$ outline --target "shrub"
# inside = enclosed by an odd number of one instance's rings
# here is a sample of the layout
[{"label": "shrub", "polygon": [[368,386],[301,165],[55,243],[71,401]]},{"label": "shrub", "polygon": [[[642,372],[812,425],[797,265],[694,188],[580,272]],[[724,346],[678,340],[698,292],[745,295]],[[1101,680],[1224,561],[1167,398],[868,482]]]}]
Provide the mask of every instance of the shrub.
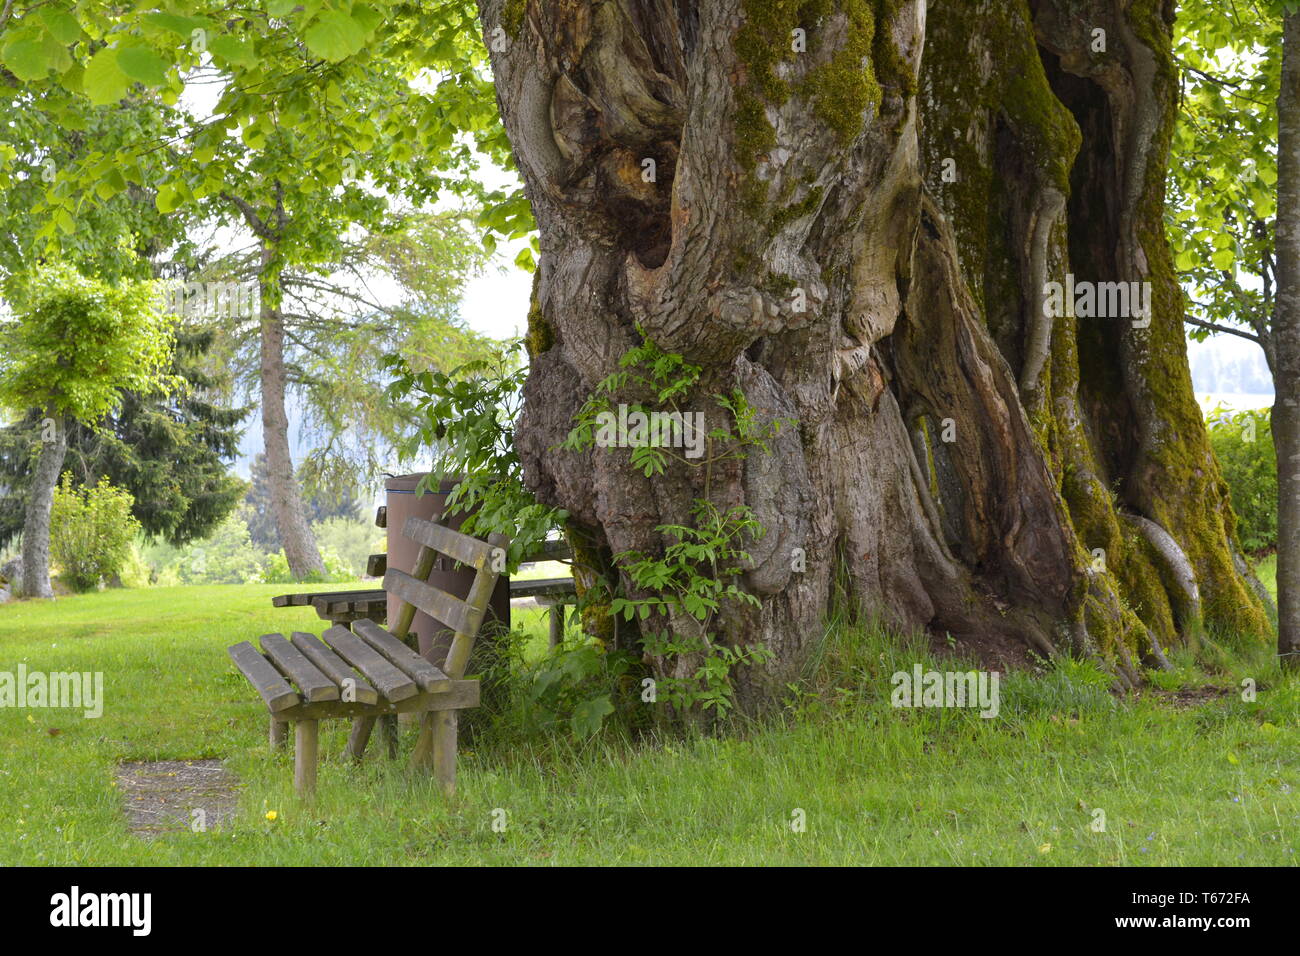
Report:
[{"label": "shrub", "polygon": [[360,519],[335,516],[313,524],[312,529],[323,556],[328,552],[339,557],[353,577],[361,577],[365,572],[369,554],[386,551],[385,532],[370,522]]},{"label": "shrub", "polygon": [[288,584],[299,583],[352,582],[357,580],[358,576],[346,562],[329,549],[322,547],[319,552],[326,569],[325,574],[313,573],[301,578],[295,578],[289,568],[287,560],[282,551],[267,556],[259,580],[264,583]]},{"label": "shrub", "polygon": [[145,561],[138,540],[130,544],[127,557],[117,576],[122,587],[129,588],[142,588],[149,587],[152,583],[152,570]]},{"label": "shrub", "polygon": [[1244,549],[1255,554],[1276,547],[1277,538],[1277,476],[1276,457],[1271,433],[1269,409],[1234,412],[1217,409],[1210,415],[1210,434],[1211,444],[1229,488],[1232,505],[1238,520],[1238,535]]},{"label": "shrub", "polygon": [[263,565],[263,555],[252,544],[247,525],[237,514],[231,514],[206,540],[190,543],[181,550],[176,565],[177,574],[182,584],[242,584],[258,580]]},{"label": "shrub", "polygon": [[134,500],[130,493],[104,482],[78,490],[72,486],[70,473],[65,473],[54,494],[51,516],[50,546],[52,561],[60,568],[64,582],[77,591],[92,591],[106,578],[118,575],[131,556],[133,540],[141,527],[131,513]]}]

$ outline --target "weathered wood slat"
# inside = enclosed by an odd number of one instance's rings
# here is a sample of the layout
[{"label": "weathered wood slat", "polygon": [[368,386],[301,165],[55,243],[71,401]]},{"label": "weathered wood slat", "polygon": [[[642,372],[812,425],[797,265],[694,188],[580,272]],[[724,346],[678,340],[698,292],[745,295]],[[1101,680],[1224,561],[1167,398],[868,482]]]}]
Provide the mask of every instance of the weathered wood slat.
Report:
[{"label": "weathered wood slat", "polygon": [[339,594],[326,595],[314,600],[312,604],[318,615],[324,618],[347,614],[365,614],[387,606],[387,597],[384,591],[374,592],[357,592],[357,597],[350,597]]},{"label": "weathered wood slat", "polygon": [[368,705],[338,701],[315,703],[301,703],[276,715],[285,720],[377,717],[387,714],[413,713],[429,710],[454,710],[478,706],[480,699],[479,680],[452,680],[445,692],[431,694],[419,692],[414,696],[395,702],[381,700],[378,704]]},{"label": "weathered wood slat", "polygon": [[450,681],[447,675],[390,633],[371,621],[363,620],[354,624],[354,633],[373,647],[393,664],[413,678],[422,691],[433,693],[442,692],[448,688]]},{"label": "weathered wood slat", "polygon": [[387,569],[387,553],[381,553],[368,555],[366,570],[367,576],[374,577],[382,577],[385,573]]},{"label": "weathered wood slat", "polygon": [[575,579],[571,578],[560,578],[529,580],[511,580],[509,586],[511,598],[576,595]]},{"label": "weathered wood slat", "polygon": [[524,563],[534,563],[544,561],[556,561],[572,559],[572,550],[568,542],[563,539],[543,541],[538,549],[530,553],[524,557]]},{"label": "weathered wood slat", "polygon": [[470,618],[470,607],[463,601],[437,588],[418,580],[399,570],[391,569],[386,574],[384,580],[385,589],[408,603],[430,615],[454,631],[464,631]]},{"label": "weathered wood slat", "polygon": [[[499,575],[490,563],[485,562],[479,566],[464,603],[468,610],[463,625],[456,628],[443,665],[443,670],[453,679],[463,678],[473,645],[482,623]],[[493,549],[506,549],[510,543],[507,537],[498,533],[489,534],[487,545]]]},{"label": "weathered wood slat", "polygon": [[278,670],[249,643],[245,641],[230,647],[228,653],[236,665],[263,699],[272,713],[278,713],[300,703],[299,696],[285,680]]},{"label": "weathered wood slat", "polygon": [[408,538],[476,569],[490,561],[493,545],[427,520],[412,516],[407,519],[402,533]]},{"label": "weathered wood slat", "polygon": [[321,638],[350,664],[358,669],[389,702],[398,702],[416,695],[419,691],[413,679],[397,668],[366,643],[342,626],[334,626],[325,631]]},{"label": "weathered wood slat", "polygon": [[274,633],[263,635],[260,640],[263,653],[292,683],[296,684],[303,698],[309,702],[319,702],[339,699],[340,694],[338,685],[314,665],[281,634]]},{"label": "weathered wood slat", "polygon": [[352,697],[355,702],[362,704],[375,704],[380,700],[379,693],[350,665],[340,657],[329,647],[314,636],[305,632],[294,632],[291,636],[291,643],[320,670],[339,686],[341,695],[346,696],[344,692],[348,686],[345,682],[351,680]]},{"label": "weathered wood slat", "polygon": [[376,526],[380,528],[387,528],[387,505],[378,507],[375,520]]}]

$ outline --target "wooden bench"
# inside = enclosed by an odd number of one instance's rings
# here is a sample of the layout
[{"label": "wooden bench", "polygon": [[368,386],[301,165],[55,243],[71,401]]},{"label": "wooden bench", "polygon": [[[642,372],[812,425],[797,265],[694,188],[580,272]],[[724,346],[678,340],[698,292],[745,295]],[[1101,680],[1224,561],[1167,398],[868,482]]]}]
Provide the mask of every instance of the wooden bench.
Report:
[{"label": "wooden bench", "polygon": [[[354,719],[346,751],[356,760],[362,756],[377,719],[385,719],[391,753],[395,753],[397,713],[420,713],[420,731],[412,758],[413,766],[432,766],[436,779],[448,794],[454,789],[458,711],[479,704],[479,681],[462,679],[498,577],[510,539],[493,534],[487,543],[414,516],[408,519],[402,532],[421,546],[412,574],[391,568],[385,573],[383,593],[401,598],[397,619],[388,631],[367,617],[354,620],[352,629],[337,623],[318,638],[302,632],[263,635],[260,652],[248,641],[228,648],[232,660],[262,698],[270,713],[272,747],[280,746],[286,740],[288,723],[295,725],[295,790],[304,798],[314,792],[318,757],[318,721],[330,718]],[[454,634],[441,668],[420,656],[405,642],[417,608],[447,624]],[[475,570],[476,574],[464,601],[427,582],[439,554]]]}]

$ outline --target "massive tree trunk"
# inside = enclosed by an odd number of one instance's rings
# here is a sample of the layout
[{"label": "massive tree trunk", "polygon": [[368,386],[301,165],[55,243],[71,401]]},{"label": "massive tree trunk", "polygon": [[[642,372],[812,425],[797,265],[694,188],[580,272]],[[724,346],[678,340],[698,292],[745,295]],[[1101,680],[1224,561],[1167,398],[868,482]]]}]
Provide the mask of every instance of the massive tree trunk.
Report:
[{"label": "massive tree trunk", "polygon": [[284,325],[279,306],[281,299],[278,267],[272,249],[264,244],[261,257],[260,288],[261,359],[260,377],[263,438],[267,469],[267,481],[274,519],[290,571],[296,579],[326,571],[305,510],[300,486],[295,474],[288,437],[288,422],[285,405],[286,375],[284,364]]},{"label": "massive tree trunk", "polygon": [[[1268,620],[1244,577],[1227,497],[1192,391],[1182,329],[1182,305],[1162,227],[1164,169],[1178,88],[1170,54],[1171,9],[1157,0],[716,0],[701,4],[661,0],[481,0],[490,45],[501,111],[538,222],[542,253],[530,322],[532,362],[518,438],[528,480],[542,499],[566,508],[599,557],[664,548],[657,525],[689,522],[690,501],[705,494],[700,474],[676,467],[647,479],[621,449],[557,450],[581,402],[644,334],[705,369],[689,405],[719,424],[711,395],[740,387],[764,419],[797,418],[764,453],[713,476],[708,493],[717,504],[746,503],[767,529],[743,583],[762,607],[728,610],[717,629],[720,641],[767,644],[773,660],[740,673],[743,699],[758,703],[800,665],[837,593],[896,627],[922,629],[1001,663],[1067,651],[1102,658],[1126,685],[1202,626],[1264,635]],[[1096,319],[1070,307],[1054,318],[1045,304],[1047,283],[1150,282],[1152,313]],[[695,662],[654,660],[660,674],[688,674]]]},{"label": "massive tree trunk", "polygon": [[67,433],[62,415],[50,409],[42,426],[40,451],[31,484],[22,536],[23,594],[28,597],[53,598],[49,570],[50,522],[53,496],[67,452]]},{"label": "massive tree trunk", "polygon": [[1278,209],[1276,233],[1278,291],[1275,303],[1274,332],[1276,394],[1272,422],[1278,468],[1279,509],[1278,518],[1278,651],[1284,666],[1300,667],[1300,13],[1284,17],[1283,62],[1279,100]]}]

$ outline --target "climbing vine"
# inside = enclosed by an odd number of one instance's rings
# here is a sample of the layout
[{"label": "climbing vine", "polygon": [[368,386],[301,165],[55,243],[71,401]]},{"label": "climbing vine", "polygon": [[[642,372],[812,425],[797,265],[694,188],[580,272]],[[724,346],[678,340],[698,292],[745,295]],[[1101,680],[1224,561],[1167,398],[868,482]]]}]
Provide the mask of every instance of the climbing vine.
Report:
[{"label": "climbing vine", "polygon": [[[628,448],[630,463],[648,477],[664,474],[671,465],[703,470],[702,495],[692,501],[689,524],[662,524],[655,529],[667,542],[661,553],[619,552],[613,558],[632,586],[605,597],[612,615],[640,625],[644,653],[668,662],[654,690],[680,713],[696,708],[724,716],[733,705],[733,669],[766,661],[771,655],[764,645],[728,646],[717,640],[714,625],[719,615],[731,608],[760,605],[758,598],[744,590],[738,581],[752,559],[744,545],[761,537],[766,530],[743,503],[720,506],[713,501],[715,468],[725,462],[740,462],[755,450],[766,453],[769,441],[792,421],[783,418],[764,423],[739,388],[708,396],[709,403],[723,412],[722,422],[706,429],[703,412],[691,412],[687,399],[699,389],[701,368],[661,349],[639,328],[643,341],[620,357],[619,370],[602,380],[574,417],[574,426],[561,447],[577,452],[596,447]],[[641,399],[614,405],[614,399],[627,394]]]}]

